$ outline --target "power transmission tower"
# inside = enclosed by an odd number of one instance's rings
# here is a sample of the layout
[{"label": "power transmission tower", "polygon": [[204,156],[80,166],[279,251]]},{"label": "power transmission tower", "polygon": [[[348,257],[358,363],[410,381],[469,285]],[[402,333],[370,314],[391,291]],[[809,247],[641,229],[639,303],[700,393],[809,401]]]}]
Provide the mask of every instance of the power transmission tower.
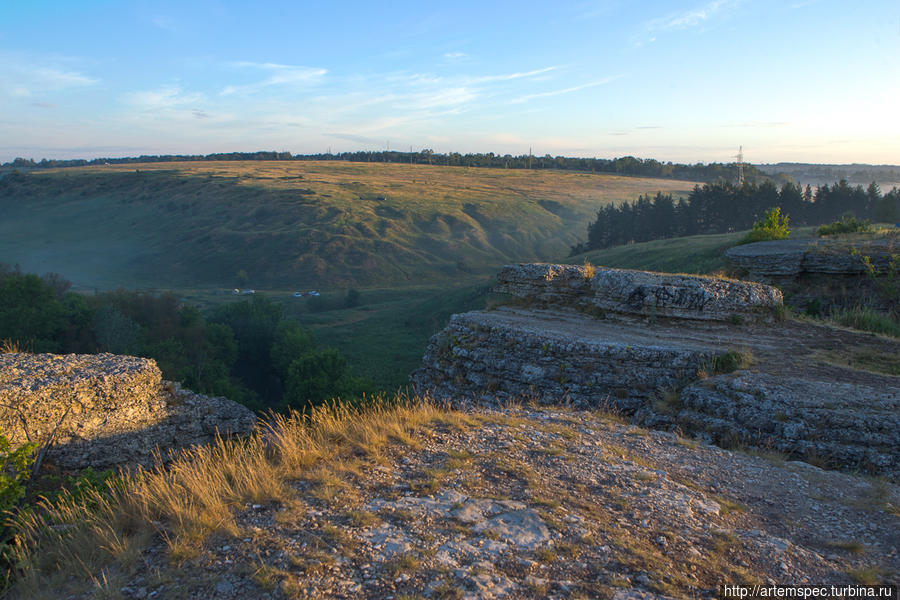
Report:
[{"label": "power transmission tower", "polygon": [[743,187],[744,181],[744,159],[742,149],[742,145],[739,148],[739,153],[735,156],[739,170],[739,185]]}]

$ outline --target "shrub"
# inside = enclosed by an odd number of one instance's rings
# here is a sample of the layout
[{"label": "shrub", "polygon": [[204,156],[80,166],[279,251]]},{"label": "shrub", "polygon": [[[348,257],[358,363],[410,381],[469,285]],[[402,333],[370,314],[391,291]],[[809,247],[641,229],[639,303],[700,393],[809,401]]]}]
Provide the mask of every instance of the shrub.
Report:
[{"label": "shrub", "polygon": [[868,232],[872,231],[872,227],[869,221],[863,221],[858,219],[851,213],[845,213],[840,219],[828,225],[824,225],[818,228],[817,235],[821,236],[861,232]]},{"label": "shrub", "polygon": [[30,475],[30,470],[34,460],[33,454],[37,444],[31,443],[12,449],[11,442],[0,432],[0,513],[4,513],[12,509],[25,496],[25,485]]},{"label": "shrub", "polygon": [[774,207],[766,212],[764,218],[754,224],[752,230],[736,244],[739,245],[763,241],[786,239],[789,235],[790,231],[788,226],[789,220],[788,215],[781,215],[781,211],[780,207]]}]

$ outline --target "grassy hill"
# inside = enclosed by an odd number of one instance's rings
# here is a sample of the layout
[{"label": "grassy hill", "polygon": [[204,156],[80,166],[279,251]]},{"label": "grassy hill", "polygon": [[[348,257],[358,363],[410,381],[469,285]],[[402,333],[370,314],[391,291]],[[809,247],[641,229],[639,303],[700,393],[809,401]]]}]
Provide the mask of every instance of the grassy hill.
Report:
[{"label": "grassy hill", "polygon": [[[286,289],[420,285],[424,283],[463,280],[493,272],[506,262],[554,259],[586,236],[586,227],[602,204],[635,199],[640,193],[688,193],[693,182],[579,173],[343,162],[252,162],[165,163],[61,169],[6,176],[0,182],[0,262],[19,263],[25,270],[62,273],[80,288],[177,288],[246,287]],[[236,275],[243,270],[248,274],[246,281]]]}]

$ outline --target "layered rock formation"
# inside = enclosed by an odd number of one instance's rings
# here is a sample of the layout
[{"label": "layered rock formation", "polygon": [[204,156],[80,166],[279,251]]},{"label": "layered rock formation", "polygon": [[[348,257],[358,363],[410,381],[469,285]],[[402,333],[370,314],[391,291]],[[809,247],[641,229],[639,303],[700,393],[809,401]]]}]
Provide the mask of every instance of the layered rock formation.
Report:
[{"label": "layered rock formation", "polygon": [[179,449],[212,441],[217,435],[248,434],[255,424],[255,415],[244,407],[224,398],[211,398],[183,390],[176,384],[162,381],[160,372],[154,360],[110,354],[86,355],[17,354],[0,354],[0,430],[15,444],[53,441],[46,457],[64,468],[103,468],[123,464],[151,464],[157,451],[163,458]]},{"label": "layered rock formation", "polygon": [[897,259],[893,256],[900,253],[900,241],[895,235],[852,242],[844,240],[823,238],[817,239],[795,239],[761,242],[737,246],[729,249],[725,253],[735,266],[747,271],[752,279],[759,279],[770,277],[795,277],[803,273],[856,275],[868,272],[885,273],[890,269],[891,262]]},{"label": "layered rock formation", "polygon": [[[900,477],[900,443],[892,433],[900,429],[900,376],[867,372],[835,364],[833,357],[842,353],[898,355],[900,346],[896,341],[800,322],[773,322],[781,300],[779,291],[763,284],[674,275],[560,265],[513,265],[502,269],[496,291],[513,295],[513,306],[452,316],[449,326],[431,340],[421,367],[411,378],[414,390],[456,403],[475,402],[493,404],[531,398],[546,403],[568,402],[579,407],[606,407],[627,413],[642,424],[690,431],[706,439],[722,443],[755,444],[804,458],[823,460],[833,465]],[[716,372],[740,368],[733,374]]]},{"label": "layered rock formation", "polygon": [[749,279],[779,286],[784,292],[785,302],[794,309],[815,314],[856,307],[860,305],[884,311],[898,311],[900,292],[900,235],[886,235],[869,239],[797,239],[762,242],[733,247],[725,252],[734,266],[744,271]]},{"label": "layered rock formation", "polygon": [[783,303],[781,292],[775,288],[750,282],[735,281],[712,277],[691,276],[609,268],[597,269],[587,266],[531,264],[505,266],[498,275],[498,284],[495,291],[523,299],[552,303],[556,306],[571,305],[579,308],[655,317],[674,317],[691,319],[725,321],[739,318],[771,320],[774,310]]}]

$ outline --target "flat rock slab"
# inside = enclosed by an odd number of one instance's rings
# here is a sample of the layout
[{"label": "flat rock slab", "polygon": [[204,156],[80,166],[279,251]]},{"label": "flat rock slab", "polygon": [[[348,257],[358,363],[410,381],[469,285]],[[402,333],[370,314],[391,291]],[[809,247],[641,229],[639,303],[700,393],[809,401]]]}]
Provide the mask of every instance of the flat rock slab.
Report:
[{"label": "flat rock slab", "polygon": [[555,306],[573,306],[583,309],[656,317],[722,321],[771,320],[775,311],[783,302],[781,292],[775,288],[754,282],[742,282],[713,277],[670,274],[600,267],[548,264],[506,265],[498,275],[498,283],[494,291],[508,294],[531,302],[551,303]]},{"label": "flat rock slab", "polygon": [[87,467],[100,468],[126,464],[151,464],[159,457],[165,458],[183,448],[211,442],[219,435],[250,433],[257,419],[249,409],[224,398],[211,398],[182,389],[176,384],[163,381],[155,360],[110,354],[84,355],[66,355],[13,353],[0,355],[0,428],[15,446],[31,441],[42,445],[53,440],[46,457],[63,468],[79,469]]},{"label": "flat rock slab", "polygon": [[624,410],[636,410],[660,388],[675,388],[694,380],[699,369],[733,347],[735,330],[721,323],[708,323],[701,327],[678,327],[672,323],[647,328],[636,319],[593,319],[574,311],[552,311],[503,308],[493,311],[477,311],[453,316],[447,328],[432,339],[426,351],[422,367],[411,378],[415,389],[461,405],[474,398],[487,401],[541,396],[542,402],[552,403],[565,399],[580,406],[598,406],[610,400]]},{"label": "flat rock slab", "polygon": [[[624,412],[643,425],[694,432],[715,443],[738,443],[773,448],[794,456],[852,470],[862,470],[900,480],[900,445],[896,433],[900,426],[900,377],[841,365],[841,357],[897,356],[900,351],[898,340],[804,322],[785,321],[768,325],[609,316],[600,320],[571,309],[548,310],[506,307],[490,311],[477,311],[453,316],[447,328],[431,339],[420,369],[410,377],[415,392],[460,406],[475,403],[496,406],[529,398],[543,404],[565,402],[574,406],[610,408]],[[743,369],[731,374],[715,375],[716,360],[730,352],[744,357]]]}]

